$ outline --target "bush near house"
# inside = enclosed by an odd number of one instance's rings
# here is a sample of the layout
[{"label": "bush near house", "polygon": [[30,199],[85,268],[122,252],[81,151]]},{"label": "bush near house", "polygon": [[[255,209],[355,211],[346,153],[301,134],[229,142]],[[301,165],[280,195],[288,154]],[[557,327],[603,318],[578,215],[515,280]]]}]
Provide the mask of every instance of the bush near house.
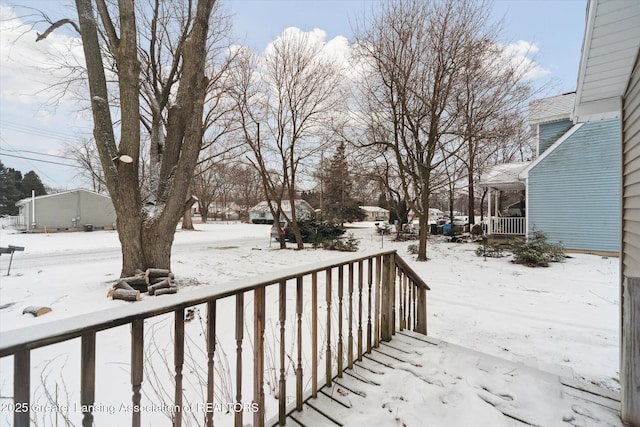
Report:
[{"label": "bush near house", "polygon": [[322,247],[327,250],[333,250],[350,252],[354,252],[358,250],[359,245],[359,241],[350,233],[346,239],[338,238],[323,242]]},{"label": "bush near house", "polygon": [[550,262],[562,262],[566,257],[565,250],[562,243],[551,243],[547,242],[547,237],[545,233],[535,229],[527,239],[516,239],[510,244],[510,249],[514,256],[513,263],[522,264],[533,267],[539,267],[537,266],[547,267]]},{"label": "bush near house", "polygon": [[505,256],[503,245],[487,244],[482,244],[476,248],[475,252],[476,256],[483,257],[500,258]]},{"label": "bush near house", "polygon": [[[344,234],[346,230],[343,226],[328,221],[320,220],[314,216],[310,218],[298,221],[298,225],[302,236],[303,242],[307,243],[311,243],[316,247],[320,246],[324,242],[333,240]],[[285,234],[285,239],[289,241],[295,241],[295,238],[291,229],[289,226]]]}]

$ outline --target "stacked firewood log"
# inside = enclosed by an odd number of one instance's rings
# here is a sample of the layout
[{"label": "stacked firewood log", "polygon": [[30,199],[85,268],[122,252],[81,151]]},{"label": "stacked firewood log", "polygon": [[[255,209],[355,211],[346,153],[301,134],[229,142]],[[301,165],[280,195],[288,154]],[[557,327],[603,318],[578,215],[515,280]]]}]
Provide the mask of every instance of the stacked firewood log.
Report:
[{"label": "stacked firewood log", "polygon": [[134,276],[122,278],[109,291],[107,296],[116,299],[131,301],[138,301],[141,297],[141,292],[157,296],[167,294],[173,294],[177,292],[178,288],[175,282],[175,275],[167,269],[149,268],[145,271],[137,270]]}]

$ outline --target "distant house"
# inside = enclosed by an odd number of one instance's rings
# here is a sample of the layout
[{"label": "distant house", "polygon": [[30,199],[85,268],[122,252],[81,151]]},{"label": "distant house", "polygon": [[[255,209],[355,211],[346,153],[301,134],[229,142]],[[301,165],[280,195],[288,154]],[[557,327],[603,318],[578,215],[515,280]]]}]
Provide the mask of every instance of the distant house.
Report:
[{"label": "distant house", "polygon": [[68,231],[88,229],[113,229],[116,222],[116,213],[110,197],[105,195],[82,189],[69,191],[19,200],[16,204],[19,209],[16,225],[17,229],[27,231]]},{"label": "distant house", "polygon": [[360,210],[361,209],[365,212],[366,216],[363,221],[389,221],[390,217],[390,213],[389,210],[376,206],[360,206]]},{"label": "distant house", "polygon": [[[272,224],[274,219],[267,201],[263,201],[249,209],[249,221],[256,224]],[[309,203],[302,199],[296,199],[295,204],[297,219],[308,217],[314,213],[314,209]],[[282,213],[280,219],[284,221],[285,217],[291,218],[291,206],[289,201],[282,201]]]},{"label": "distant house", "polygon": [[569,250],[618,254],[620,247],[619,229],[620,225],[620,173],[621,169],[620,118],[616,117],[579,124],[573,118],[576,93],[570,93],[533,102],[530,111],[530,123],[537,128],[538,157],[519,175],[526,183],[527,231],[540,230],[545,232],[550,241],[561,242]]},{"label": "distant house", "polygon": [[521,201],[501,208],[499,201],[500,192],[522,192],[526,190],[526,184],[524,179],[520,178],[520,174],[530,165],[530,162],[516,162],[512,163],[498,164],[489,168],[481,175],[480,186],[487,189],[488,215],[488,222],[487,233],[490,235],[500,235],[523,236],[526,234],[526,213],[513,208],[519,204],[526,205]]},{"label": "distant house", "polygon": [[[583,123],[577,122],[574,115],[576,93],[567,93],[531,102],[529,120],[536,134],[536,158],[531,162],[502,164],[493,166],[482,176],[480,185],[488,189],[488,235],[527,235],[536,230],[543,231],[551,242],[560,242],[569,250],[575,251],[617,254],[620,248],[619,228],[620,224],[620,136],[621,132],[619,116]],[[497,200],[500,191],[523,191],[526,199],[499,210]]]}]

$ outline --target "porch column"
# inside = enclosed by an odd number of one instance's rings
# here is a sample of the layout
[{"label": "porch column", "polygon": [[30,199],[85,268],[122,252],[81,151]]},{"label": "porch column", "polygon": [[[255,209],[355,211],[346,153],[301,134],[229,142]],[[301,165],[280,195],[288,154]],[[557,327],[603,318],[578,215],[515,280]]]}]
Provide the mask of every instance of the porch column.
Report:
[{"label": "porch column", "polygon": [[488,223],[487,234],[491,235],[493,230],[492,229],[492,189],[490,186],[488,189]]}]

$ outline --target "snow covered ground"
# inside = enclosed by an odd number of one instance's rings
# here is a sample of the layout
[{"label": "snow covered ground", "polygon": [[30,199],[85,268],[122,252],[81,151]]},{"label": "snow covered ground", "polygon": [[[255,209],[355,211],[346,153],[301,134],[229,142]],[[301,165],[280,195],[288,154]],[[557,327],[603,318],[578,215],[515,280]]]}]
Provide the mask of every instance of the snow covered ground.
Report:
[{"label": "snow covered ground", "polygon": [[[510,263],[510,257],[496,259],[475,257],[475,244],[454,244],[435,239],[429,241],[429,262],[416,262],[407,250],[408,242],[393,242],[386,236],[383,242],[369,223],[350,230],[360,241],[360,250],[395,249],[421,276],[431,287],[428,297],[428,324],[430,336],[533,368],[583,380],[613,390],[618,390],[619,304],[619,259],[576,254],[562,263],[535,269]],[[111,308],[129,303],[106,298],[106,293],[120,272],[119,242],[115,231],[98,231],[89,233],[15,234],[8,230],[1,230],[0,245],[25,246],[25,251],[15,253],[10,276],[6,276],[10,257],[0,256],[0,332],[40,324],[44,327],[54,320]],[[196,226],[198,232],[177,231],[172,256],[172,268],[177,277],[190,285],[179,292],[202,286],[220,286],[232,280],[343,257],[343,253],[318,250],[280,250],[269,239],[269,226],[223,222]],[[103,363],[124,369],[128,355],[127,349],[102,347],[98,350],[109,355]],[[0,365],[0,396],[10,396],[11,363],[4,359]],[[39,317],[21,314],[28,305],[44,305],[52,308],[52,312]],[[48,360],[44,355],[34,355],[32,366],[46,367]],[[0,413],[0,424],[11,418],[5,413]],[[77,354],[64,362],[69,365],[76,363]],[[130,399],[130,390],[123,386],[123,393]],[[477,426],[491,418],[479,417]],[[43,419],[42,425],[54,425]]]}]

